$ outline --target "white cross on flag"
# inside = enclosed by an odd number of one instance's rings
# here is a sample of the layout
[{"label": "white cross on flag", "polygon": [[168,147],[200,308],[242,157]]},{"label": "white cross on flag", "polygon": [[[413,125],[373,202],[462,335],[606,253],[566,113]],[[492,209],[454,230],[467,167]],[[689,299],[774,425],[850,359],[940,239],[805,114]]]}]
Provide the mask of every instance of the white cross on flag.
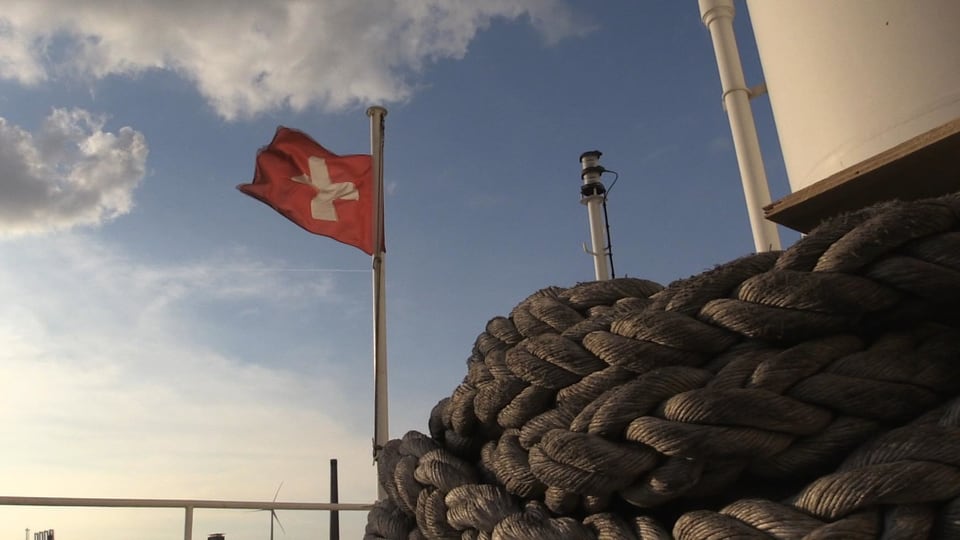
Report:
[{"label": "white cross on flag", "polygon": [[255,176],[252,183],[239,185],[238,190],[267,204],[298,225],[312,233],[329,237],[358,248],[371,255],[374,251],[373,222],[373,196],[372,159],[370,155],[356,155],[340,156],[325,149],[303,132],[280,126],[277,130],[272,142],[257,153]]}]

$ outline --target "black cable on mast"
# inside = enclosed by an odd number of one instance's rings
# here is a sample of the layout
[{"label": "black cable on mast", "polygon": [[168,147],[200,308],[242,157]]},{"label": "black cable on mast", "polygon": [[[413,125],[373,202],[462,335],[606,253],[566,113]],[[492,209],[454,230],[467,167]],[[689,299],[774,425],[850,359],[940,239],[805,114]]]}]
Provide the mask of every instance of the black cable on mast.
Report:
[{"label": "black cable on mast", "polygon": [[613,173],[615,177],[609,188],[607,188],[605,193],[604,193],[602,205],[604,217],[607,241],[607,251],[610,267],[611,279],[616,278],[614,266],[612,248],[612,241],[608,216],[607,205],[607,199],[610,192],[613,188],[619,178],[619,173],[605,168],[603,172],[608,172]]}]

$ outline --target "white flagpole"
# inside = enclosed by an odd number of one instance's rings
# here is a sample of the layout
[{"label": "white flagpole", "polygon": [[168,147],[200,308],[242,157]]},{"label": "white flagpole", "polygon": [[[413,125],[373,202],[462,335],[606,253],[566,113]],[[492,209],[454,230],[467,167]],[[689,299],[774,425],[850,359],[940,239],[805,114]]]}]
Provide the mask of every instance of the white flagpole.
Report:
[{"label": "white flagpole", "polygon": [[[384,226],[383,150],[384,120],[387,113],[385,108],[378,106],[368,107],[366,112],[371,122],[371,149],[374,179],[373,195],[376,204],[373,223],[374,251],[372,262],[373,278],[373,309],[374,323],[373,327],[374,375],[374,430],[373,449],[374,461],[378,459],[382,448],[389,439],[388,391],[386,341],[385,270]],[[384,499],[386,495],[382,487],[379,487],[379,498]]]}]

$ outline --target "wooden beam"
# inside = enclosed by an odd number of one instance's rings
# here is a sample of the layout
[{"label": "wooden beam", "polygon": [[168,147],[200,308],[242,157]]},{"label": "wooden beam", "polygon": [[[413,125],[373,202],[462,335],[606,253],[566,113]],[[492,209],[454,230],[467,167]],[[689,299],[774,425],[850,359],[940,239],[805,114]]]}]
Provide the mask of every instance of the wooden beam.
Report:
[{"label": "wooden beam", "polygon": [[890,149],[795,192],[765,207],[764,212],[767,219],[804,233],[808,232],[824,220],[844,212],[859,209],[881,201],[896,199],[915,200],[960,191],[960,117],[941,126],[906,141]]}]

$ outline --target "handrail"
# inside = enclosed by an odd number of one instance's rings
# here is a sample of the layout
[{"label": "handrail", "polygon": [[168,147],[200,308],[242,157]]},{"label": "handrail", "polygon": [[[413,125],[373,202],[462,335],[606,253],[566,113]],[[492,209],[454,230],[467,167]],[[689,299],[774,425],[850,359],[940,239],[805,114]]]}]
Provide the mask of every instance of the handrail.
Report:
[{"label": "handrail", "polygon": [[203,500],[183,499],[147,499],[52,497],[18,496],[0,496],[0,506],[40,506],[85,507],[144,508],[185,508],[184,540],[192,540],[193,509],[237,509],[270,510],[358,511],[370,511],[373,507],[373,503],[320,503],[298,502]]}]

